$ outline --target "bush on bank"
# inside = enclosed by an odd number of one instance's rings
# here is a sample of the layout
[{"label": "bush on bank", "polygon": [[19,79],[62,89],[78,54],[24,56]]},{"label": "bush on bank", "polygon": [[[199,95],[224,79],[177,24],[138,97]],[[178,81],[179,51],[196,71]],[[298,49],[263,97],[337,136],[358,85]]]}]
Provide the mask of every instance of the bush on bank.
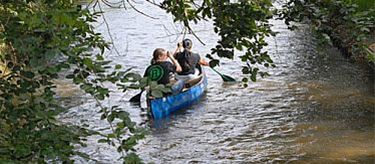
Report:
[{"label": "bush on bank", "polygon": [[315,30],[322,35],[322,38],[329,38],[334,46],[338,47],[343,54],[358,61],[375,62],[374,52],[369,51],[369,46],[375,42],[374,37],[375,23],[375,5],[374,1],[360,0],[303,0],[305,1],[297,0],[291,0],[284,6],[284,10],[280,13],[281,17],[285,19],[286,23],[293,29],[294,27],[289,22],[302,22],[309,21]]},{"label": "bush on bank", "polygon": [[[109,97],[110,91],[101,83],[108,82],[119,84],[123,84],[121,89],[126,90],[126,83],[138,80],[139,76],[129,72],[129,70],[123,71],[119,65],[113,67],[109,65],[110,61],[106,61],[103,54],[109,44],[101,38],[101,34],[95,32],[92,25],[100,13],[92,13],[88,10],[79,8],[69,0],[2,0],[0,6],[0,163],[7,162],[34,163],[59,162],[69,163],[73,162],[71,156],[89,157],[85,154],[76,150],[76,146],[85,146],[84,137],[90,135],[98,135],[103,137],[97,142],[103,142],[115,146],[125,162],[140,161],[132,151],[136,141],[144,136],[143,131],[137,129],[126,112],[117,106],[104,106],[101,102]],[[107,120],[112,131],[104,134],[81,127],[64,125],[55,118],[63,109],[57,101],[53,88],[55,88],[54,79],[59,78],[58,73],[64,70],[73,70],[66,78],[70,79],[83,90],[96,100],[101,109],[102,119]]]}]

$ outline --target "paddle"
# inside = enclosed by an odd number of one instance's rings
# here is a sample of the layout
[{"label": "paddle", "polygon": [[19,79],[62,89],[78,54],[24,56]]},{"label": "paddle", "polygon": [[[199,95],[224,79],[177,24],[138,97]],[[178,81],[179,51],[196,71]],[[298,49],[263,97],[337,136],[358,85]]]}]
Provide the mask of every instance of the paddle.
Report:
[{"label": "paddle", "polygon": [[133,103],[140,103],[140,99],[142,94],[144,90],[143,88],[140,93],[132,97],[129,101]]},{"label": "paddle", "polygon": [[220,75],[224,82],[234,82],[237,81],[233,78],[227,75],[222,74],[216,70],[214,68],[210,67],[213,71]]}]

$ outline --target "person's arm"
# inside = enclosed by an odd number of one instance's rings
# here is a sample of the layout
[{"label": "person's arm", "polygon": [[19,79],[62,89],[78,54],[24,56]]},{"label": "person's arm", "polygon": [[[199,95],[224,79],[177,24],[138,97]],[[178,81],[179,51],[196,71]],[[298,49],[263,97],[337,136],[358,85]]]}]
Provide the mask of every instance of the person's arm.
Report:
[{"label": "person's arm", "polygon": [[181,43],[177,43],[177,47],[174,53],[173,54],[174,57],[176,57],[176,56],[180,51],[181,53],[181,51],[183,48]]},{"label": "person's arm", "polygon": [[183,71],[182,70],[181,66],[180,65],[176,59],[175,60],[174,55],[170,54],[169,50],[167,53],[167,54],[170,59],[171,59],[172,63],[176,66],[176,70],[174,71],[179,72]]},{"label": "person's arm", "polygon": [[205,66],[209,66],[209,62],[208,62],[202,58],[200,58],[199,63],[201,65]]}]

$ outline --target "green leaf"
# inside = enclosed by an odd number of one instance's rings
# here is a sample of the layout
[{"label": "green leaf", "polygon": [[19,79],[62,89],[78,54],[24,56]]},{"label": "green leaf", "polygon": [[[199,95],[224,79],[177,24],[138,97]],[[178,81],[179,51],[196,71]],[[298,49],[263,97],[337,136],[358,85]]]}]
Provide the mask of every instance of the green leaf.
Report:
[{"label": "green leaf", "polygon": [[108,143],[108,140],[106,139],[100,139],[99,138],[98,143]]},{"label": "green leaf", "polygon": [[117,64],[116,66],[115,64],[115,69],[121,69],[123,67],[121,65]]},{"label": "green leaf", "polygon": [[161,91],[166,87],[162,84],[160,84],[156,85],[154,88],[150,88],[156,90],[161,90]]},{"label": "green leaf", "polygon": [[256,82],[256,77],[257,73],[252,73],[250,78],[252,78],[250,79],[254,82]]},{"label": "green leaf", "polygon": [[142,88],[146,87],[148,84],[148,78],[147,77],[143,77],[143,78],[139,80],[139,87]]},{"label": "green leaf", "polygon": [[130,82],[134,82],[138,81],[142,79],[142,76],[136,73],[127,73],[125,76],[126,79]]},{"label": "green leaf", "polygon": [[138,164],[142,163],[142,161],[137,154],[133,153],[129,153],[124,159],[124,163],[129,164]]},{"label": "green leaf", "polygon": [[126,128],[125,127],[125,123],[123,122],[121,122],[117,124],[117,128],[122,129]]},{"label": "green leaf", "polygon": [[56,67],[49,67],[45,70],[50,74],[55,74],[59,72],[59,69]]},{"label": "green leaf", "polygon": [[152,90],[151,93],[151,95],[157,98],[159,98],[163,97],[163,95],[162,91],[158,90]]},{"label": "green leaf", "polygon": [[151,90],[156,88],[158,85],[156,81],[151,81],[149,84],[149,85],[151,89]]},{"label": "green leaf", "polygon": [[115,115],[113,113],[107,116],[107,121],[110,123],[112,123],[115,118]]},{"label": "green leaf", "polygon": [[105,58],[101,55],[97,55],[96,58],[98,61],[103,61],[104,59]]},{"label": "green leaf", "polygon": [[76,84],[84,83],[84,79],[78,76],[77,76],[73,78],[73,82]]},{"label": "green leaf", "polygon": [[116,134],[112,133],[111,133],[106,136],[109,138],[116,138]]},{"label": "green leaf", "polygon": [[105,98],[106,97],[102,94],[97,94],[96,97],[98,100],[104,100]]},{"label": "green leaf", "polygon": [[214,67],[219,65],[219,60],[215,59],[214,59],[209,62],[209,66],[213,68]]},{"label": "green leaf", "polygon": [[250,73],[250,69],[247,67],[243,67],[242,69],[242,73],[245,74],[249,74]]},{"label": "green leaf", "polygon": [[94,65],[92,59],[88,58],[84,58],[83,60],[83,64],[84,64],[88,67],[86,68],[93,69],[94,67]]},{"label": "green leaf", "polygon": [[172,91],[171,87],[170,86],[166,86],[164,87],[160,90],[164,93],[171,93]]}]

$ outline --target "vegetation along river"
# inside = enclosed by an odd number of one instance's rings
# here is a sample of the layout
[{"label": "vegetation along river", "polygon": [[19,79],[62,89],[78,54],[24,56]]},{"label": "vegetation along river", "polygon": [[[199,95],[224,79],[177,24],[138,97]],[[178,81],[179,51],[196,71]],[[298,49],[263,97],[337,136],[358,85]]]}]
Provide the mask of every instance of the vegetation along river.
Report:
[{"label": "vegetation along river", "polygon": [[[142,126],[149,128],[149,134],[136,147],[138,153],[145,162],[164,163],[248,163],[271,162],[313,162],[317,163],[336,162],[348,162],[375,163],[375,154],[374,73],[370,69],[347,60],[334,48],[328,45],[321,45],[309,28],[301,25],[299,30],[289,32],[282,20],[272,20],[273,28],[279,35],[267,39],[269,44],[266,49],[273,58],[277,67],[268,71],[272,76],[261,79],[245,88],[240,83],[230,84],[223,83],[220,77],[209,69],[205,69],[208,75],[208,88],[206,94],[198,104],[164,119],[155,121],[147,117],[143,108],[130,104],[127,100],[140,91],[130,91],[125,94],[119,92],[107,103],[123,106],[130,114],[132,119]],[[137,8],[158,19],[151,19],[132,10],[122,10],[105,8],[105,17],[109,26],[110,36],[105,23],[100,22],[95,25],[98,31],[104,34],[109,41],[111,36],[118,53],[114,49],[106,55],[116,63],[128,68],[134,66],[134,70],[142,74],[149,63],[154,49],[160,47],[174,50],[176,43],[182,39],[181,31],[182,25],[172,23],[172,17],[151,4],[144,3]],[[87,124],[90,128],[105,131],[109,129],[106,121],[100,121],[100,115],[95,109],[95,101],[72,89],[68,84],[58,86],[59,94],[75,95],[74,99],[62,99],[62,102],[72,108],[60,116],[62,121],[80,125]],[[185,35],[194,41],[193,49],[204,57],[215,44],[218,38],[214,33],[210,22],[202,22],[193,26],[199,37],[206,45],[202,45],[191,35]],[[88,138],[88,146],[80,149],[101,163],[118,163],[118,154],[113,147],[97,143],[97,137]],[[241,80],[241,62],[237,58],[233,61],[224,59],[218,70]],[[78,158],[76,162],[85,163],[88,161]]]}]

